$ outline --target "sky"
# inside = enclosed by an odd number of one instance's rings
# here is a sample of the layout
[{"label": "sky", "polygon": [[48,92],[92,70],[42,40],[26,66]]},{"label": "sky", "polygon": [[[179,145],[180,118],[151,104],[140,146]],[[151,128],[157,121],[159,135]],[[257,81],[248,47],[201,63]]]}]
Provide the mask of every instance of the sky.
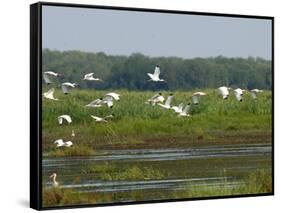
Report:
[{"label": "sky", "polygon": [[110,55],[129,55],[133,53],[141,53],[148,56],[154,57],[165,56],[163,57],[173,56],[185,58],[206,57],[215,57],[221,55],[227,57],[260,57],[271,60],[271,20],[265,19],[240,18],[177,14],[142,12],[95,9],[49,6],[43,6],[42,27],[42,47],[52,49],[63,51],[70,50],[77,50],[89,52],[103,52]]}]

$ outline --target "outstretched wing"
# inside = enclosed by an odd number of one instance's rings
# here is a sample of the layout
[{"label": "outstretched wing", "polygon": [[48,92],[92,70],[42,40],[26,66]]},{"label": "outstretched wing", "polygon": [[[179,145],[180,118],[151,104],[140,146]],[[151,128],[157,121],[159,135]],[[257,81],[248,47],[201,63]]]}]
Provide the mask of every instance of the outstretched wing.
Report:
[{"label": "outstretched wing", "polygon": [[192,96],[192,100],[193,104],[198,104],[199,102],[198,97],[199,96],[196,95]]},{"label": "outstretched wing", "polygon": [[169,95],[165,103],[166,106],[170,106],[173,98],[173,95]]},{"label": "outstretched wing", "polygon": [[68,94],[69,92],[69,90],[67,86],[66,85],[62,85],[61,87],[64,94]]},{"label": "outstretched wing", "polygon": [[72,121],[71,117],[68,115],[62,115],[61,117],[67,121],[69,123],[73,122]]},{"label": "outstretched wing", "polygon": [[186,105],[186,106],[183,110],[184,113],[189,114],[190,113],[190,109],[191,109],[190,105]]},{"label": "outstretched wing", "polygon": [[52,83],[48,75],[49,74],[44,73],[43,76],[45,83],[50,84]]},{"label": "outstretched wing", "polygon": [[154,72],[153,76],[154,74],[154,76],[159,78],[160,72],[160,67],[158,66],[156,66]]}]

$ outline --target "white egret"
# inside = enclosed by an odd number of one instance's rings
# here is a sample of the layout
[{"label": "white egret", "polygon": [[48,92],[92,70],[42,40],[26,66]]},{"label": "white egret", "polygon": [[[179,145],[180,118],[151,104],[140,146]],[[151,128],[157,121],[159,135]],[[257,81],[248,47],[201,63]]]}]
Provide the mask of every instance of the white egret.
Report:
[{"label": "white egret", "polygon": [[103,98],[98,98],[100,99],[97,99],[86,105],[88,107],[94,107],[92,108],[102,107],[103,102]]},{"label": "white egret", "polygon": [[190,113],[191,105],[189,104],[187,104],[185,108],[184,108],[182,112],[178,113],[178,116],[181,117],[191,117]]},{"label": "white egret", "polygon": [[56,180],[57,175],[58,174],[54,173],[50,176],[49,177],[51,180],[52,178],[53,186],[54,187],[58,187],[59,185],[59,184]]},{"label": "white egret", "polygon": [[229,95],[229,90],[232,88],[223,86],[221,87],[219,87],[218,90],[219,94],[222,95],[222,96],[224,100],[228,99]]},{"label": "white egret", "polygon": [[120,99],[120,94],[113,92],[109,92],[111,93],[107,93],[105,96],[105,97],[109,97],[108,96],[113,98],[115,100],[119,101]]},{"label": "white egret", "polygon": [[70,147],[74,144],[70,141],[67,141],[65,142],[61,139],[59,139],[53,142],[58,146],[56,147]]},{"label": "white egret", "polygon": [[79,85],[75,83],[65,82],[66,83],[62,83],[61,86],[62,90],[64,94],[68,94],[70,89],[73,88],[77,87]]},{"label": "white egret", "polygon": [[241,102],[242,102],[243,98],[242,100],[243,94],[243,92],[247,91],[239,88],[238,88],[234,90],[234,94],[237,100]]},{"label": "white egret", "polygon": [[47,71],[43,73],[43,78],[46,84],[48,84],[48,85],[52,83],[51,79],[49,78],[52,77],[59,77],[61,74],[51,71]]},{"label": "white egret", "polygon": [[184,105],[185,104],[181,103],[177,106],[170,107],[177,113],[181,113],[183,110]]},{"label": "white egret", "polygon": [[162,95],[162,93],[159,93],[155,95],[149,99],[144,103],[148,104],[152,104],[152,106],[156,106],[154,105],[158,103],[163,103],[165,99]]},{"label": "white egret", "polygon": [[59,100],[60,99],[54,98],[54,93],[55,89],[53,88],[51,88],[51,89],[44,93],[43,92],[43,97],[47,99],[55,100]]},{"label": "white egret", "polygon": [[251,91],[250,89],[250,93],[253,99],[256,100],[257,98],[257,94],[263,92],[263,90],[256,89],[252,89]]},{"label": "white egret", "polygon": [[108,116],[102,118],[102,117],[95,116],[91,115],[91,116],[95,121],[99,123],[103,122],[107,123],[109,121],[105,120],[108,118],[112,118],[113,117],[113,113],[112,115],[108,115]]},{"label": "white egret", "polygon": [[72,130],[71,135],[73,137],[75,137],[75,133],[74,130]]},{"label": "white egret", "polygon": [[68,115],[60,115],[62,116],[58,116],[58,122],[61,126],[63,124],[64,120],[69,123],[73,122],[72,121],[71,117]]},{"label": "white egret", "polygon": [[192,94],[192,100],[193,104],[198,104],[199,102],[199,96],[203,96],[208,95],[206,93],[202,92],[196,92]]},{"label": "white egret", "polygon": [[160,82],[167,82],[163,79],[161,79],[159,78],[160,72],[160,67],[157,65],[155,68],[154,72],[153,74],[149,73],[146,74],[151,78],[147,81]]},{"label": "white egret", "polygon": [[103,81],[99,78],[96,78],[92,75],[94,75],[94,73],[87,73],[89,74],[85,74],[83,80],[92,81]]},{"label": "white egret", "polygon": [[173,94],[170,94],[167,99],[165,103],[164,104],[158,103],[158,105],[166,109],[170,109],[171,107],[171,103],[173,98]]}]

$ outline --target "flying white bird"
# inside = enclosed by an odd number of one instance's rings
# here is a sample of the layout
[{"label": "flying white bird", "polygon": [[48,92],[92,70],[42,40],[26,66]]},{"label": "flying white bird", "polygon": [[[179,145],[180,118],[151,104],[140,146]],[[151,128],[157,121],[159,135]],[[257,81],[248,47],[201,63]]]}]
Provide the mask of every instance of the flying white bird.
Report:
[{"label": "flying white bird", "polygon": [[163,103],[165,99],[162,95],[162,93],[159,93],[155,95],[149,99],[144,103],[148,104],[152,104],[152,106],[156,106],[154,105],[158,103]]},{"label": "flying white bird", "polygon": [[73,137],[75,137],[75,133],[73,129],[71,135]]},{"label": "flying white bird", "polygon": [[239,88],[238,88],[234,90],[234,94],[237,100],[241,102],[242,102],[243,98],[242,100],[243,94],[243,92],[247,91]]},{"label": "flying white bird", "polygon": [[170,107],[177,113],[181,113],[183,110],[184,105],[185,104],[181,103],[177,106]]},{"label": "flying white bird", "polygon": [[108,118],[112,118],[113,116],[114,115],[110,115],[105,117],[104,118],[91,115],[92,118],[97,122],[103,122],[107,123],[109,121],[105,120]]},{"label": "flying white bird", "polygon": [[184,108],[182,112],[178,113],[178,116],[181,117],[191,117],[190,112],[191,105],[189,104],[187,104],[185,108]]},{"label": "flying white bird", "polygon": [[109,93],[108,93],[104,96],[107,97],[108,96],[113,98],[115,100],[119,101],[120,99],[120,94],[113,92]]},{"label": "flying white bird", "polygon": [[222,95],[222,96],[224,100],[228,99],[229,95],[229,91],[231,88],[223,86],[221,87],[219,87],[218,90],[219,94]]},{"label": "flying white bird", "polygon": [[250,92],[253,99],[256,100],[257,98],[257,94],[263,92],[263,90],[256,89],[252,89]]},{"label": "flying white bird", "polygon": [[51,88],[51,89],[44,93],[43,92],[43,97],[47,99],[55,100],[59,100],[60,99],[54,98],[54,93],[55,89],[53,88]]},{"label": "flying white bird", "polygon": [[70,147],[74,144],[70,141],[67,141],[65,142],[61,139],[59,139],[53,142],[58,146],[56,147]]},{"label": "flying white bird", "polygon": [[166,109],[170,109],[171,107],[171,103],[173,98],[173,94],[170,94],[164,104],[158,103],[158,105]]},{"label": "flying white bird", "polygon": [[52,178],[53,186],[54,187],[58,187],[59,185],[59,184],[56,180],[57,175],[58,174],[54,173],[50,176],[49,177],[51,180]]},{"label": "flying white bird", "polygon": [[102,101],[103,104],[105,104],[110,108],[114,107],[113,106],[113,104],[114,98],[111,96],[105,96]]},{"label": "flying white bird", "polygon": [[52,77],[59,77],[61,74],[51,71],[47,71],[43,73],[43,78],[46,84],[48,84],[48,85],[52,83],[51,79],[49,78]]},{"label": "flying white bird", "polygon": [[159,82],[157,81],[163,82],[167,82],[163,79],[161,79],[159,78],[160,72],[160,67],[157,65],[155,68],[154,72],[152,75],[151,73],[147,73],[147,75],[151,78],[147,81]]},{"label": "flying white bird", "polygon": [[87,73],[89,74],[85,74],[83,80],[94,81],[103,81],[99,78],[96,78],[92,75],[94,75],[94,73]]},{"label": "flying white bird", "polygon": [[193,104],[198,104],[199,102],[199,96],[203,96],[208,95],[206,93],[202,92],[196,92],[192,94],[192,100]]},{"label": "flying white bird", "polygon": [[68,115],[60,115],[62,116],[58,116],[58,122],[61,126],[63,124],[64,120],[68,122],[69,123],[73,122],[72,121],[71,117]]},{"label": "flying white bird", "polygon": [[75,83],[65,82],[66,83],[62,83],[61,86],[62,90],[64,94],[68,94],[70,89],[73,88],[77,87],[79,85]]},{"label": "flying white bird", "polygon": [[94,107],[92,108],[102,107],[103,102],[103,98],[98,98],[100,99],[97,99],[86,105],[88,107]]}]

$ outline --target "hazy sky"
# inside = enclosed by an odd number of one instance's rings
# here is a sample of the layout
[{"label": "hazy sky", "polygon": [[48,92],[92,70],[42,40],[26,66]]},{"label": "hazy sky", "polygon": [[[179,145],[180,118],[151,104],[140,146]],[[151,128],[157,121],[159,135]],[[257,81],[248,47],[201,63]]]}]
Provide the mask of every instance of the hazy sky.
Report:
[{"label": "hazy sky", "polygon": [[251,56],[271,59],[271,20],[243,18],[237,18],[174,14],[154,13],[125,11],[92,9],[48,6],[43,6],[43,48],[47,48],[59,50],[78,50],[90,52],[102,52],[113,55],[129,55],[133,53],[139,52],[145,55],[154,56],[176,56],[185,58],[206,57],[222,55],[228,57],[246,57]]}]

